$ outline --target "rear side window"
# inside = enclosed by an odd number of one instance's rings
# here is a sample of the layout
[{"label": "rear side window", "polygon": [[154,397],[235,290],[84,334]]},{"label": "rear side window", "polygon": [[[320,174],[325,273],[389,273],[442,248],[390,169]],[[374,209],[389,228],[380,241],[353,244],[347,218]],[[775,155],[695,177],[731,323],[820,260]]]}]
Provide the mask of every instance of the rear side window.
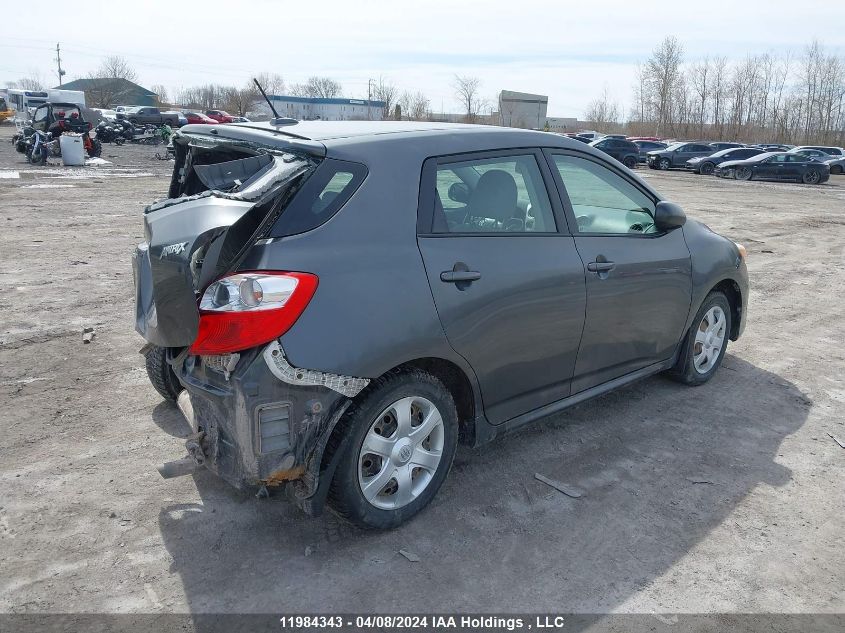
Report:
[{"label": "rear side window", "polygon": [[362,183],[367,174],[367,169],[363,164],[326,158],[308,179],[283,211],[274,226],[271,235],[277,237],[293,235],[313,229],[323,224],[341,209]]},{"label": "rear side window", "polygon": [[556,232],[556,227],[548,194],[535,155],[529,154],[443,163],[437,166],[435,204],[433,226],[433,233],[460,233],[467,234]]}]

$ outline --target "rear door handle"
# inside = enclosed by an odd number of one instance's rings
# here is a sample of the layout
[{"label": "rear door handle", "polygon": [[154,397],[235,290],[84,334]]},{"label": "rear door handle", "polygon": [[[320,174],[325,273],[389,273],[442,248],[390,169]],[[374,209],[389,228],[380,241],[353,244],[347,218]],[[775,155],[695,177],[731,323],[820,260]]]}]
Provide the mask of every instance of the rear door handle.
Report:
[{"label": "rear door handle", "polygon": [[614,262],[589,262],[587,266],[588,271],[595,272],[607,272],[612,270],[616,267]]},{"label": "rear door handle", "polygon": [[441,281],[449,283],[470,282],[479,280],[481,277],[481,273],[476,271],[456,271],[445,271],[441,272],[440,277]]}]

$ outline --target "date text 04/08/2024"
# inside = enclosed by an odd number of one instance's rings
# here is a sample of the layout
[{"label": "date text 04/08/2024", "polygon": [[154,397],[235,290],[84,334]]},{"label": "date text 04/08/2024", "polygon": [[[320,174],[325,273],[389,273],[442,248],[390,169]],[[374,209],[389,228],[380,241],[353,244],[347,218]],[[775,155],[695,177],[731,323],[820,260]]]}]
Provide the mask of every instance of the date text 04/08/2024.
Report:
[{"label": "date text 04/08/2024", "polygon": [[339,616],[317,616],[298,615],[280,617],[280,626],[299,629],[306,628],[336,628],[347,627],[389,629],[426,629],[430,628],[465,629],[492,629],[513,631],[523,629],[562,629],[565,625],[565,617],[558,615],[535,616],[533,621],[519,617],[487,616],[450,616],[444,615],[424,616],[380,615],[347,617]]}]

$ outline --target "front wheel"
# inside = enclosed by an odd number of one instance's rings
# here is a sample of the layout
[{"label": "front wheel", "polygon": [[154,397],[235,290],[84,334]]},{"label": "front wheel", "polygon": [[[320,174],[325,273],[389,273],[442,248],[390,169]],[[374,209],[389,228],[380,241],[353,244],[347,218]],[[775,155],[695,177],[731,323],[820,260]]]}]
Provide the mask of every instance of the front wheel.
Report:
[{"label": "front wheel", "polygon": [[396,527],[414,516],[432,500],[448,474],[457,447],[458,425],[456,408],[451,394],[435,376],[420,370],[392,374],[374,382],[360,401],[353,403],[340,422],[330,441],[329,450],[341,450],[342,454],[330,486],[328,502],[330,507],[342,517],[363,528],[384,529]]},{"label": "front wheel", "polygon": [[662,158],[659,162],[659,168],[662,170],[669,170],[671,166],[671,161],[667,158]]},{"label": "front wheel", "polygon": [[669,373],[672,378],[692,386],[700,385],[710,380],[720,366],[726,350],[731,330],[731,306],[726,296],[721,291],[714,291],[708,295],[698,311],[691,327],[684,339],[677,364]]},{"label": "front wheel", "polygon": [[705,175],[711,175],[714,170],[714,164],[711,162],[703,162],[699,168],[700,174]]},{"label": "front wheel", "polygon": [[29,157],[30,163],[34,165],[42,165],[42,166],[47,164],[47,152],[40,149],[39,150],[30,154]]},{"label": "front wheel", "polygon": [[814,170],[809,170],[803,174],[802,180],[804,184],[818,184],[820,180],[820,175],[818,171]]}]

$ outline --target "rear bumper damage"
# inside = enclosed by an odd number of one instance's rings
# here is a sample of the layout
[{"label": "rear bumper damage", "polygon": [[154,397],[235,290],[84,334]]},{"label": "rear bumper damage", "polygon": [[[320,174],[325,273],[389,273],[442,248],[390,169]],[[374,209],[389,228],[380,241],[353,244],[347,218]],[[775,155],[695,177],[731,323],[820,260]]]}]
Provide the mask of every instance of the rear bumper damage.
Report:
[{"label": "rear bumper damage", "polygon": [[[282,348],[276,340],[267,345],[241,353],[221,356],[191,356],[184,353],[173,359],[173,366],[185,390],[179,397],[179,406],[192,428],[193,433],[185,444],[196,467],[205,466],[230,484],[240,489],[283,488],[288,497],[310,514],[320,514],[333,464],[324,463],[323,457],[329,437],[351,401],[368,383],[367,379],[329,374],[293,367],[286,359]],[[191,473],[190,461],[180,460],[165,465],[159,469],[165,477]]]}]

